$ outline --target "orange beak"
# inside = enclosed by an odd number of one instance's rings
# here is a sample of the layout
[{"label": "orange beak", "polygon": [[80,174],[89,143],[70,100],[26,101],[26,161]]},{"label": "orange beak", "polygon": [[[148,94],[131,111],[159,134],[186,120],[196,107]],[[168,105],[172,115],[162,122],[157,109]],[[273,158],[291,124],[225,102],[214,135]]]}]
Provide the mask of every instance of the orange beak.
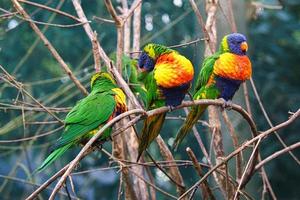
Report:
[{"label": "orange beak", "polygon": [[248,48],[248,46],[247,42],[242,42],[240,46],[240,47],[243,52],[247,52]]}]

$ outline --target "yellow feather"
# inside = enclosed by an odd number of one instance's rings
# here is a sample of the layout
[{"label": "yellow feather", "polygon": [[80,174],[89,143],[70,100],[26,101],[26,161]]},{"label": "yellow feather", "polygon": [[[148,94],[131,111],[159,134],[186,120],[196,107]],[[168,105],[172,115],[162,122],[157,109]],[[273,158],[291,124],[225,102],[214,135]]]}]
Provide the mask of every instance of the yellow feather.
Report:
[{"label": "yellow feather", "polygon": [[113,88],[112,91],[114,91],[116,94],[115,99],[117,103],[118,104],[122,106],[122,108],[126,109],[126,97],[123,91],[119,88]]},{"label": "yellow feather", "polygon": [[155,59],[155,53],[153,44],[149,44],[145,46],[143,50],[145,52],[153,59]]}]

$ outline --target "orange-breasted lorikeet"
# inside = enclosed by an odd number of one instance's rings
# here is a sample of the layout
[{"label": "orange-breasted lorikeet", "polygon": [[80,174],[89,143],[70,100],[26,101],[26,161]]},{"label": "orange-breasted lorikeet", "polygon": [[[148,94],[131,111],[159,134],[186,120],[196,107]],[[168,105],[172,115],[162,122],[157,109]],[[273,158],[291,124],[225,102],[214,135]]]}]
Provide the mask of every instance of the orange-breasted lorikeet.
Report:
[{"label": "orange-breasted lorikeet", "polygon": [[[91,79],[91,93],[86,97],[78,102],[67,115],[65,119],[65,128],[63,133],[54,146],[51,153],[44,161],[37,171],[41,171],[47,167],[70,148],[77,145],[86,143],[101,127],[122,112],[126,111],[126,97],[122,90],[117,86],[115,81],[108,73],[98,72],[93,75]],[[97,144],[101,144],[110,138],[112,128],[107,128],[97,142]]]},{"label": "orange-breasted lorikeet", "polygon": [[[227,35],[222,39],[219,50],[214,54],[206,58],[205,59],[202,65],[194,92],[193,97],[194,100],[205,99],[211,99],[222,98],[226,101],[231,100],[236,92],[239,88],[240,84],[251,77],[252,71],[251,62],[246,54],[248,47],[245,36],[239,33],[234,33]],[[200,105],[198,106],[193,106],[190,111],[185,122],[178,131],[173,147],[177,148],[180,143],[200,117],[208,106],[204,105]]]},{"label": "orange-breasted lorikeet", "polygon": [[[138,64],[142,72],[139,76],[139,80],[143,82],[147,92],[146,103],[146,109],[152,109],[167,105],[171,108],[180,105],[191,85],[192,79],[193,81],[194,71],[193,66],[189,59],[180,54],[176,51],[162,45],[154,44],[149,44],[144,47],[139,59]],[[147,118],[144,122],[138,150],[139,153],[138,160],[143,152],[158,135],[162,127],[166,114],[167,113],[159,114]]]}]

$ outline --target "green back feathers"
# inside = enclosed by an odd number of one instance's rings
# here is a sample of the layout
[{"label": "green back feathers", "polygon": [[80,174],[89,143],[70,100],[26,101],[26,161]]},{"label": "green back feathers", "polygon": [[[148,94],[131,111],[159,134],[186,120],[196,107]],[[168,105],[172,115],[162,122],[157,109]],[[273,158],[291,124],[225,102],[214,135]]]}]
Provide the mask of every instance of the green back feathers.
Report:
[{"label": "green back feathers", "polygon": [[227,39],[228,35],[225,35],[222,39],[219,47],[219,51],[220,53],[229,52],[229,45]]},{"label": "green back feathers", "polygon": [[[79,144],[83,141],[92,137],[91,132],[92,131],[96,130],[107,122],[113,114],[115,110],[116,106],[115,95],[117,94],[112,90],[118,87],[117,86],[115,81],[108,73],[100,72],[93,75],[91,79],[91,86],[92,92],[86,97],[77,103],[67,115],[65,119],[65,127],[64,131],[60,137],[55,144],[51,153],[37,170],[37,171],[41,171],[47,167],[63,154],[71,147]],[[106,139],[111,133],[111,129],[107,129],[100,139],[101,141]]]},{"label": "green back feathers", "polygon": [[91,78],[91,91],[94,92],[92,91],[102,92],[107,91],[114,88],[119,87],[116,84],[115,80],[113,79],[111,75],[105,72],[97,72],[99,73],[95,73]]},{"label": "green back feathers", "polygon": [[156,60],[160,55],[166,53],[175,52],[177,52],[165,46],[158,44],[150,43],[146,45],[143,49],[143,51],[149,55],[152,59]]},{"label": "green back feathers", "polygon": [[194,93],[200,90],[201,87],[206,85],[208,83],[209,79],[213,72],[213,69],[215,61],[219,58],[220,54],[218,51],[217,53],[213,54],[213,55],[206,58],[205,59],[203,62],[201,69],[198,76],[196,86],[194,90]]}]

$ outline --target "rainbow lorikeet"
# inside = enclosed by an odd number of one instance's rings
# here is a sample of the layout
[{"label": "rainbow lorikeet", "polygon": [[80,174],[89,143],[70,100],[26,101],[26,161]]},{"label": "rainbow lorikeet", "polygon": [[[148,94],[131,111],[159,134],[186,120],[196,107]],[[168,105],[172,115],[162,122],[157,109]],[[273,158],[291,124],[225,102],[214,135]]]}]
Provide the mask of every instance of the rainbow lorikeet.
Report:
[{"label": "rainbow lorikeet", "polygon": [[[240,84],[251,77],[252,71],[251,62],[246,54],[248,47],[245,36],[239,33],[233,33],[223,37],[218,51],[214,54],[206,58],[205,59],[202,65],[194,92],[193,97],[194,100],[205,99],[212,99],[221,98],[227,101],[231,100],[236,92],[239,88]],[[177,148],[180,143],[201,116],[207,107],[206,105],[201,105],[197,106],[193,106],[190,111],[185,122],[179,130],[175,139],[173,147]]]},{"label": "rainbow lorikeet", "polygon": [[[70,148],[77,145],[86,143],[101,127],[122,112],[126,111],[126,97],[122,90],[117,86],[115,81],[108,73],[98,72],[93,75],[91,79],[91,93],[86,97],[78,102],[67,115],[65,119],[65,128],[63,133],[54,146],[51,153],[44,161],[37,171],[41,171],[47,167]],[[107,128],[97,142],[97,144],[101,144],[110,138],[112,128]]]},{"label": "rainbow lorikeet", "polygon": [[139,81],[138,77],[139,75],[137,67],[137,61],[136,59],[132,59],[129,57],[125,55],[123,55],[122,58],[122,73],[123,77],[128,84],[130,88],[132,91],[143,104],[146,105],[147,92],[143,84]]},{"label": "rainbow lorikeet", "polygon": [[[154,44],[148,44],[143,49],[138,62],[139,67],[142,71],[139,75],[139,80],[143,82],[147,92],[146,103],[146,109],[152,109],[167,105],[171,108],[180,105],[186,94],[190,88],[194,73],[193,65],[187,58],[181,55],[176,51],[162,45]],[[158,135],[162,127],[166,114],[167,113],[159,114],[147,118],[144,122],[138,151],[139,152],[138,161],[143,151],[148,147],[148,146]]]}]

